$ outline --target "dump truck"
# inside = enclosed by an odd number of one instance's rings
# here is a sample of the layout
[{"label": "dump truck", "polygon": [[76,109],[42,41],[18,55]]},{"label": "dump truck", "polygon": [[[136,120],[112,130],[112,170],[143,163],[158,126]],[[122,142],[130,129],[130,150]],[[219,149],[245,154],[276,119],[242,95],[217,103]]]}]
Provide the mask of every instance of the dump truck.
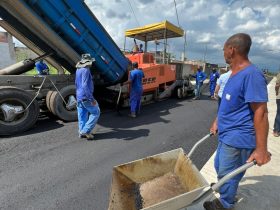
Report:
[{"label": "dump truck", "polygon": [[[0,135],[7,135],[22,132],[32,127],[37,120],[40,110],[45,109],[49,110],[52,114],[65,121],[73,121],[77,119],[77,115],[75,105],[75,88],[74,83],[75,65],[80,59],[81,54],[88,53],[95,58],[95,62],[92,71],[94,78],[95,85],[104,87],[120,83],[127,80],[129,61],[121,51],[88,7],[83,0],[58,0],[54,1],[50,0],[16,0],[12,1],[8,0],[0,0],[0,6],[1,26],[29,48],[40,56],[36,59],[28,59],[15,64],[4,69],[0,70]],[[33,76],[19,75],[34,68],[35,62],[40,59],[44,59],[58,70],[58,75],[40,76]],[[71,74],[62,74],[66,70]]]}]

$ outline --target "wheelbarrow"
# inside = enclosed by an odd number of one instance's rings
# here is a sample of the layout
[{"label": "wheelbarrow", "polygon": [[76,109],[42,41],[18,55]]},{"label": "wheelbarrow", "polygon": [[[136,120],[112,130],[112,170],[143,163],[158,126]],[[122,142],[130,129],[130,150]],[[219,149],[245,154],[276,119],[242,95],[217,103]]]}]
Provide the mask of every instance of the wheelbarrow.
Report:
[{"label": "wheelbarrow", "polygon": [[226,181],[256,164],[255,162],[247,163],[227,175],[221,179],[215,184],[210,186],[193,163],[190,158],[196,148],[203,142],[213,134],[210,133],[197,142],[190,151],[187,156],[182,148],[180,148],[141,159],[113,167],[113,171],[110,198],[108,210],[177,210],[189,207],[207,199],[212,196],[214,191],[218,190]]}]

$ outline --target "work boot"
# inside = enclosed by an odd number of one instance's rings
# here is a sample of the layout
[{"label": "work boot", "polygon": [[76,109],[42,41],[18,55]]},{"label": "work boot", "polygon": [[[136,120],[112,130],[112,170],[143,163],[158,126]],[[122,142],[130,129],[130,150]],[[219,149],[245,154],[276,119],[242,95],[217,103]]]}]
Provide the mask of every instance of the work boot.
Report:
[{"label": "work boot", "polygon": [[220,199],[215,199],[212,201],[207,201],[203,203],[203,208],[204,206],[205,210],[230,210],[232,209],[224,208],[223,206],[219,200]]},{"label": "work boot", "polygon": [[134,118],[136,118],[136,114],[133,112],[132,112],[127,116]]},{"label": "work boot", "polygon": [[95,134],[96,134],[99,129],[97,126],[97,124],[93,129],[91,133],[94,135]]},{"label": "work boot", "polygon": [[90,133],[88,134],[79,134],[79,138],[86,138],[88,140],[94,140],[94,135]]}]

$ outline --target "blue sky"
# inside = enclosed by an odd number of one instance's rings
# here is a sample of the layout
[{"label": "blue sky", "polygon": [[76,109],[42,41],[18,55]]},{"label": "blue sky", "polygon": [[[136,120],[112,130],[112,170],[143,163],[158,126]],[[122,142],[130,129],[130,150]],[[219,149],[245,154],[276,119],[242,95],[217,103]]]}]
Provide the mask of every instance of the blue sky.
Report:
[{"label": "blue sky", "polygon": [[[186,49],[187,58],[193,60],[205,60],[212,63],[224,64],[222,48],[225,40],[233,34],[240,32],[244,32],[251,35],[253,42],[250,54],[250,60],[260,68],[268,68],[272,71],[278,71],[280,68],[280,61],[279,57],[280,51],[280,0],[181,0],[176,0],[176,2],[180,26],[186,31],[187,46]],[[174,24],[178,25],[174,3],[174,0],[85,0],[87,4],[121,49],[124,45],[124,32],[125,30],[152,23],[168,20]],[[184,47],[184,38],[169,39],[169,49],[171,53],[176,54],[178,59],[183,51]],[[127,40],[128,49],[133,44],[133,40]],[[150,43],[149,46],[152,51],[155,48],[154,43]]]},{"label": "blue sky", "polygon": [[[124,34],[125,30],[141,26],[166,20],[178,25],[185,30],[187,43],[186,50],[186,57],[191,60],[206,60],[207,62],[225,65],[222,48],[226,39],[233,34],[241,32],[250,34],[253,42],[250,54],[250,60],[257,65],[260,69],[267,68],[271,71],[275,72],[280,70],[280,61],[279,57],[280,53],[280,0],[175,0],[179,19],[179,24],[177,19],[174,0],[85,0],[86,3],[108,32],[119,47],[123,49],[124,45]],[[168,50],[179,59],[184,49],[184,38],[176,38],[168,40]],[[126,44],[127,48],[132,49],[133,39],[127,39]],[[155,45],[153,41],[149,45],[149,50],[155,50]],[[157,49],[163,49],[162,43]]]}]

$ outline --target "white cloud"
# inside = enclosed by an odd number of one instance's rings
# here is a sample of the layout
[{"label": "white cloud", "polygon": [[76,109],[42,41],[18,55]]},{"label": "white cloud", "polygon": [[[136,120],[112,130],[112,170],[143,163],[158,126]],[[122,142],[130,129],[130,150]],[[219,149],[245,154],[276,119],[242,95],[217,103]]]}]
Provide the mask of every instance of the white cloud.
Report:
[{"label": "white cloud", "polygon": [[[176,0],[180,26],[187,31],[187,54],[189,59],[202,59],[205,52],[205,47],[207,43],[207,53],[206,57],[207,61],[214,63],[224,63],[222,52],[223,45],[226,39],[233,34],[239,32],[245,32],[251,35],[253,41],[252,50],[250,54],[254,62],[261,64],[267,63],[273,69],[279,69],[279,58],[277,56],[280,51],[280,0],[198,0],[192,1],[180,0]],[[123,49],[124,43],[124,34],[125,30],[148,24],[167,20],[177,25],[177,19],[173,0],[130,0],[134,13],[134,15],[127,0],[85,0],[92,11],[119,47]],[[170,50],[179,57],[183,49],[184,38],[181,38],[168,40]],[[126,39],[127,49],[133,44],[133,40]],[[155,45],[152,43],[148,45],[153,49]]]},{"label": "white cloud", "polygon": [[263,29],[261,28],[265,27],[265,24],[261,22],[258,22],[254,20],[249,20],[249,21],[243,24],[239,25],[238,25],[233,29],[236,31],[253,31]]},{"label": "white cloud", "polygon": [[[250,34],[253,40],[252,51],[250,54],[255,62],[264,64],[269,60],[268,66],[275,69],[279,67],[278,58],[273,60],[277,51],[280,47],[280,0],[268,0],[264,1],[260,0],[200,0],[191,1],[181,0],[176,0],[178,14],[181,27],[187,31],[187,54],[190,59],[201,59],[205,51],[205,44],[207,44],[207,55],[208,61],[214,63],[224,63],[222,52],[223,45],[226,39],[231,35],[238,32],[245,32]],[[91,8],[102,24],[120,47],[123,48],[124,38],[124,31],[131,28],[139,27],[130,8],[127,0],[120,0],[116,1],[108,0],[86,0],[86,2],[91,2]],[[162,21],[166,19],[175,24],[177,24],[174,1],[170,0],[166,1],[158,0],[130,0],[140,25],[148,24]],[[169,49],[179,57],[183,49],[183,38],[169,40]],[[126,41],[128,46],[134,43],[130,40]],[[150,44],[152,49],[154,44]],[[111,16],[109,19],[110,13],[111,9]]]},{"label": "white cloud", "polygon": [[212,38],[214,35],[210,33],[204,33],[200,34],[197,38],[197,42],[200,43],[209,43],[212,39]]}]

